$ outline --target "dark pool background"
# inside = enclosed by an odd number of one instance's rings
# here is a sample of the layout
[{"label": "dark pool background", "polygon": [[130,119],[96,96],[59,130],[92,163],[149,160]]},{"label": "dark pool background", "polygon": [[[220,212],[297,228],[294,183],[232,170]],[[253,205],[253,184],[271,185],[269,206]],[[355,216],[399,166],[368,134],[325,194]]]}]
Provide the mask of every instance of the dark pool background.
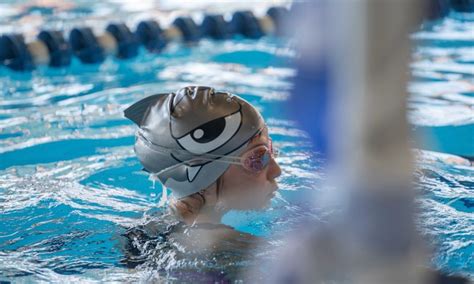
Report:
[{"label": "dark pool background", "polygon": [[[87,66],[75,60],[70,68],[56,70],[44,67],[30,73],[16,73],[0,66],[0,280],[65,281],[147,279],[155,272],[137,269],[130,272],[119,263],[123,256],[123,234],[127,228],[138,225],[144,218],[160,211],[156,206],[160,198],[161,186],[153,184],[143,172],[133,153],[134,125],[122,117],[123,109],[139,99],[158,92],[173,91],[187,85],[203,84],[238,94],[256,106],[266,119],[275,143],[284,153],[278,160],[284,170],[280,180],[281,189],[269,209],[263,212],[232,212],[224,218],[225,223],[247,232],[272,239],[288,230],[300,217],[322,220],[327,213],[310,207],[309,199],[318,197],[322,163],[316,153],[311,153],[310,141],[287,114],[285,107],[295,70],[291,66],[292,59],[297,55],[290,40],[267,37],[257,41],[241,39],[219,42],[204,40],[191,48],[175,43],[158,56],[142,51],[136,59],[121,61],[110,58],[99,66]],[[409,116],[415,135],[423,134],[433,138],[416,147],[459,154],[473,153],[474,39],[474,24],[449,17],[436,22],[426,23],[421,31],[413,35],[415,46],[412,66],[414,81],[407,86],[412,95],[408,103],[410,110]],[[416,150],[417,163],[416,180],[422,214],[418,221],[419,229],[436,249],[432,261],[433,266],[451,272],[474,277],[474,169],[451,156],[429,151]],[[87,1],[77,1],[59,6],[46,7],[9,1],[0,3],[0,32],[19,31],[29,35],[42,26],[69,28],[85,19],[100,26],[121,18],[128,18],[133,24],[150,6],[132,6],[120,1],[93,4]],[[275,240],[274,246],[282,245]]]}]

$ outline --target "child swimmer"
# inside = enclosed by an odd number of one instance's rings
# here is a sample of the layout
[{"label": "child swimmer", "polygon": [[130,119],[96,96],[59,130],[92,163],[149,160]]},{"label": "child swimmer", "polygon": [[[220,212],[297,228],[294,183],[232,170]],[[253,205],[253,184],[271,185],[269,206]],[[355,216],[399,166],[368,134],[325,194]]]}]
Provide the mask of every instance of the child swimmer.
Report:
[{"label": "child swimmer", "polygon": [[[139,126],[134,149],[145,170],[160,181],[164,188],[169,188],[173,194],[169,204],[170,212],[184,225],[182,230],[174,230],[170,234],[188,247],[202,251],[210,250],[215,251],[225,250],[225,245],[231,240],[256,238],[251,235],[240,232],[221,223],[223,215],[230,210],[257,210],[266,207],[278,188],[276,178],[281,174],[281,170],[275,159],[275,154],[267,128],[261,115],[252,105],[237,96],[223,92],[217,92],[213,88],[200,86],[184,87],[175,93],[153,95],[134,104],[125,110],[125,115]],[[244,249],[249,242],[239,242],[238,249]]]}]

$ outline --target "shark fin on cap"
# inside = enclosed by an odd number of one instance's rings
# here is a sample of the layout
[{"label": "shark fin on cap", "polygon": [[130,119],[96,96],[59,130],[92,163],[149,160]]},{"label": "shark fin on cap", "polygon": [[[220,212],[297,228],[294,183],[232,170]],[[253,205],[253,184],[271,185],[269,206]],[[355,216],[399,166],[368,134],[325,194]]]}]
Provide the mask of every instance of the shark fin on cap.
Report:
[{"label": "shark fin on cap", "polygon": [[164,95],[169,95],[167,94],[157,94],[145,98],[135,103],[124,110],[124,113],[125,117],[131,120],[139,126],[141,126],[143,119],[147,113],[150,106],[151,105],[152,105],[156,102],[158,98]]}]

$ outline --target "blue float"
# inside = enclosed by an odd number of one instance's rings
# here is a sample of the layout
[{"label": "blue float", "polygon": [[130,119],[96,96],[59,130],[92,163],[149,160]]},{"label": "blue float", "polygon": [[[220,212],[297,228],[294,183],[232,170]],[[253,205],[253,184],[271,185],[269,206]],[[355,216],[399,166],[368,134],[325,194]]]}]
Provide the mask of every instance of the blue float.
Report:
[{"label": "blue float", "polygon": [[449,11],[449,7],[448,0],[431,0],[429,3],[428,8],[426,14],[426,20],[435,20],[443,17],[447,15]]},{"label": "blue float", "polygon": [[239,11],[234,13],[230,24],[232,32],[236,34],[240,34],[248,38],[257,39],[263,36],[264,34],[258,20],[251,11]]},{"label": "blue float", "polygon": [[284,35],[285,25],[284,21],[288,18],[289,11],[286,8],[282,7],[273,7],[267,10],[267,15],[272,19],[275,26],[276,34],[277,35]]},{"label": "blue float", "polygon": [[177,27],[181,32],[183,36],[184,41],[189,42],[195,42],[199,40],[200,38],[200,31],[198,27],[194,21],[189,17],[180,17],[176,19],[175,19],[173,23],[173,25]]},{"label": "blue float", "polygon": [[123,23],[117,23],[113,24],[109,24],[106,29],[106,31],[113,35],[116,41],[118,46],[117,57],[123,59],[133,58],[138,54],[139,42],[135,34],[133,34],[127,26]]},{"label": "blue float", "polygon": [[72,56],[72,52],[70,47],[68,43],[63,36],[62,32],[58,31],[41,31],[38,36],[38,39],[44,43],[47,47],[49,52],[50,59],[49,66],[54,67],[62,67],[70,65]]},{"label": "blue float", "polygon": [[200,27],[201,29],[201,35],[220,40],[229,38],[231,36],[231,32],[229,28],[229,24],[227,23],[222,15],[206,15]]},{"label": "blue float", "polygon": [[474,11],[474,0],[450,0],[450,5],[454,11],[455,10],[456,12],[467,13],[473,13]]},{"label": "blue float", "polygon": [[0,37],[0,63],[14,70],[19,71],[29,71],[34,69],[35,67],[32,56],[28,49],[23,36],[19,34],[10,34],[8,35],[4,35]]},{"label": "blue float", "polygon": [[96,37],[91,29],[87,27],[81,28],[75,28],[71,31],[69,39],[70,44],[73,51],[76,56],[84,63],[89,64],[100,63],[105,60],[105,53],[103,48],[99,44]]},{"label": "blue float", "polygon": [[147,20],[139,23],[136,30],[136,34],[138,38],[148,51],[153,52],[159,52],[167,45],[167,41],[160,26],[156,21],[152,20]]},{"label": "blue float", "polygon": [[[39,33],[37,38],[47,47],[49,54],[49,67],[63,67],[71,64],[72,55],[76,56],[82,62],[88,64],[102,63],[108,54],[116,47],[107,41],[107,37],[96,37],[90,27],[79,27],[71,30],[68,41],[64,39],[63,31],[43,31]],[[196,42],[203,36],[215,39],[227,39],[237,34],[254,39],[262,37],[265,33],[261,26],[260,22],[251,11],[239,11],[234,13],[231,21],[227,22],[222,15],[206,15],[200,27],[189,17],[180,17],[174,20],[172,25],[179,30],[185,42]],[[115,39],[118,58],[132,58],[138,54],[139,44],[143,44],[149,52],[160,52],[167,44],[169,40],[166,36],[166,31],[161,28],[158,22],[150,19],[139,23],[134,33],[123,23],[115,23],[107,26],[106,31]],[[0,37],[0,64],[14,70],[33,70],[35,66],[35,59],[29,49],[29,45],[25,43],[24,37],[19,34],[8,34]],[[284,19],[292,12],[282,7],[274,7],[267,10],[267,15],[271,18],[275,25],[277,35],[283,34]],[[468,5],[474,0],[432,0],[436,1],[451,1],[455,7],[460,7],[465,10],[472,7]]]}]

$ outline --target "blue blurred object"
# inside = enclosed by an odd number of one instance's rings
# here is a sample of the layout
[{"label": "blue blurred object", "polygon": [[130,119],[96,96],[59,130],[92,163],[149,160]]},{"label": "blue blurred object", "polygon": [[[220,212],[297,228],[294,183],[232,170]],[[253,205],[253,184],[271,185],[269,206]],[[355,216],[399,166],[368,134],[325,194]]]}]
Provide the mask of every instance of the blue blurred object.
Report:
[{"label": "blue blurred object", "polygon": [[240,34],[248,38],[257,39],[263,36],[264,34],[258,21],[258,20],[251,11],[239,11],[234,13],[232,19],[230,23],[231,29],[234,34]]},{"label": "blue blurred object", "polygon": [[139,42],[135,35],[130,30],[124,23],[118,23],[114,24],[109,24],[105,30],[113,35],[117,42],[118,46],[118,50],[117,57],[119,58],[126,59],[135,57],[138,54]]},{"label": "blue blurred object", "polygon": [[308,65],[301,62],[298,65],[298,75],[294,80],[294,87],[292,93],[296,95],[290,96],[289,107],[292,112],[293,117],[298,121],[301,126],[310,136],[314,144],[315,150],[322,155],[322,158],[329,158],[329,134],[331,130],[328,127],[330,95],[330,79],[329,64],[323,58],[318,64],[312,65]]},{"label": "blue blurred object", "polygon": [[206,15],[201,25],[201,32],[203,36],[207,36],[214,39],[226,39],[230,37],[231,33],[229,29],[228,23],[227,23],[222,15]]},{"label": "blue blurred object", "polygon": [[[293,118],[297,120],[299,124],[309,135],[313,143],[314,150],[320,154],[323,159],[329,159],[330,145],[329,138],[331,131],[329,120],[330,110],[330,105],[334,99],[331,93],[332,84],[330,74],[330,68],[335,67],[331,63],[328,49],[321,49],[315,52],[315,48],[309,46],[305,47],[307,43],[303,44],[303,38],[298,38],[302,55],[296,60],[295,66],[298,71],[296,76],[293,81],[294,83],[288,106],[291,112]],[[287,17],[292,17],[299,16],[298,25],[304,25],[306,30],[310,27],[315,33],[313,38],[309,43],[322,42],[323,38],[319,32],[321,28],[322,11],[324,11],[323,2],[298,2],[293,4],[288,12],[282,12],[280,9],[275,10],[269,9],[267,12],[277,18],[285,13]],[[314,12],[314,17],[305,17],[306,21],[302,22],[302,15],[306,15],[312,11]],[[286,22],[287,25],[294,30],[295,23]]]},{"label": "blue blurred object", "polygon": [[34,69],[35,67],[32,57],[29,51],[22,35],[18,34],[10,34],[8,35],[4,35],[0,37],[0,63],[14,70],[19,71],[29,71]]},{"label": "blue blurred object", "polygon": [[50,59],[49,66],[54,67],[62,67],[70,65],[72,56],[72,52],[70,47],[63,35],[61,31],[41,31],[38,36],[38,39],[42,41],[47,47],[50,55]]},{"label": "blue blurred object", "polygon": [[136,30],[136,34],[139,39],[148,51],[153,52],[159,52],[166,46],[167,42],[165,36],[163,35],[163,31],[160,26],[156,21],[152,20],[147,20],[139,23]]},{"label": "blue blurred object", "polygon": [[70,44],[72,49],[74,53],[81,61],[81,62],[91,64],[103,62],[105,59],[105,53],[103,48],[99,44],[96,37],[91,29],[87,27],[81,28],[75,28],[71,31],[69,39]]},{"label": "blue blurred object", "polygon": [[195,42],[199,40],[201,35],[200,36],[200,31],[198,27],[194,21],[189,17],[180,17],[176,19],[175,19],[173,23],[174,27],[175,26],[182,32],[184,40],[187,42]]}]

